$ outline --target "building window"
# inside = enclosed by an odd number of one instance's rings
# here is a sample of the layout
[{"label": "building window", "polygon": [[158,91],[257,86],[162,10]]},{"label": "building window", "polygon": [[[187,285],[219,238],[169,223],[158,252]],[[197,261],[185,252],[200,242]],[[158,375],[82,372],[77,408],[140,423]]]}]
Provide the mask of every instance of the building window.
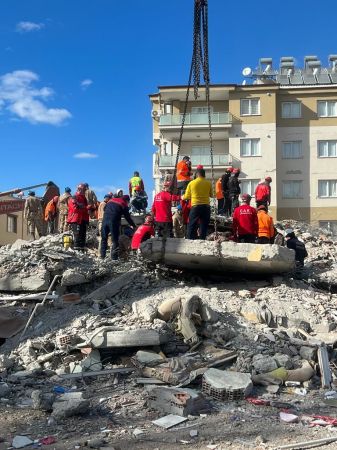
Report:
[{"label": "building window", "polygon": [[260,139],[241,139],[240,142],[240,153],[242,157],[250,157],[261,156],[260,141]]},{"label": "building window", "polygon": [[[208,114],[208,110],[207,106],[203,107],[192,107],[191,109],[191,113],[194,114]],[[210,106],[210,112],[213,113],[213,108],[214,107]]]},{"label": "building window", "polygon": [[17,233],[17,216],[15,215],[7,215],[7,232],[12,233]]},{"label": "building window", "polygon": [[282,118],[300,118],[301,116],[301,102],[282,102]]},{"label": "building window", "polygon": [[240,114],[241,116],[254,115],[260,115],[260,99],[258,98],[253,98],[251,99],[241,99],[240,104]]},{"label": "building window", "polygon": [[337,141],[335,140],[326,140],[324,141],[318,141],[318,155],[320,158],[337,157]]},{"label": "building window", "polygon": [[319,117],[336,117],[337,115],[337,101],[318,101],[318,109],[317,107]]},{"label": "building window", "polygon": [[258,179],[242,179],[241,182],[241,193],[244,194],[244,193],[248,194],[253,197],[254,195],[255,197],[255,190],[260,180]]},{"label": "building window", "polygon": [[165,103],[164,106],[164,114],[172,114],[172,104],[170,103]]},{"label": "building window", "polygon": [[337,180],[319,180],[318,183],[318,196],[324,198],[333,198],[337,197]]},{"label": "building window", "polygon": [[319,227],[327,230],[332,233],[332,234],[337,235],[337,221],[319,221]]},{"label": "building window", "polygon": [[285,159],[295,159],[302,158],[302,142],[300,141],[290,141],[288,142],[283,142],[282,145],[282,158]]},{"label": "building window", "polygon": [[290,181],[283,181],[282,186],[282,195],[284,199],[289,199],[294,198],[294,199],[298,198],[302,198],[302,181],[298,180],[294,180]]}]

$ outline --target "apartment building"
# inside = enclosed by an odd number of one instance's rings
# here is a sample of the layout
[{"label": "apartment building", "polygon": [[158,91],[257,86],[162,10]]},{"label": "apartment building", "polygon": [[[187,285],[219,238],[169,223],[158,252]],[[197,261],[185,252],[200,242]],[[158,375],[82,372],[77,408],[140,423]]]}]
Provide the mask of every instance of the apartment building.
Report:
[{"label": "apartment building", "polygon": [[[241,171],[242,191],[253,195],[258,182],[268,176],[273,178],[272,188],[271,211],[275,219],[296,219],[321,225],[337,232],[337,56],[331,55],[329,67],[323,68],[316,57],[305,57],[304,68],[296,69],[294,57],[281,58],[280,67],[274,71],[271,58],[262,58],[256,70],[244,69],[243,73],[250,83],[212,85],[210,92],[215,176],[220,177],[228,166],[239,167]],[[151,95],[153,128],[153,142],[157,149],[153,161],[153,175],[157,191],[166,172],[173,172],[175,163],[186,90],[186,86],[160,86],[156,94]],[[207,111],[204,88],[200,88],[198,100],[194,100],[193,91],[189,100],[180,155],[191,155],[192,167],[202,163],[210,177],[210,155]]]},{"label": "apartment building", "polygon": [[27,224],[23,217],[24,200],[22,200],[12,196],[6,196],[1,198],[0,205],[0,246],[2,245],[13,244],[17,239],[21,239],[28,240],[28,233]]}]

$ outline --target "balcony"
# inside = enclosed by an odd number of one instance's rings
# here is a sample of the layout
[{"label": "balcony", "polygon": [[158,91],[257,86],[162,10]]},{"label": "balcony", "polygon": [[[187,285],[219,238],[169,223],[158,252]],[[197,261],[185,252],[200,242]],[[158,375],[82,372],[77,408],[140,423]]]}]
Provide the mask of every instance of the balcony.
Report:
[{"label": "balcony", "polygon": [[[213,157],[213,165],[218,167],[223,166],[228,166],[232,165],[233,158],[231,154],[224,154],[220,155],[216,153]],[[176,155],[160,155],[159,158],[159,168],[174,168],[176,161]],[[198,156],[194,155],[191,158],[192,167],[195,167],[200,164],[206,167],[211,165],[211,157],[208,155],[202,155]]]},{"label": "balcony", "polygon": [[[194,127],[197,126],[208,126],[208,113],[188,113],[185,117],[185,125]],[[182,123],[183,114],[164,114],[160,116],[159,122],[159,126],[164,128],[169,127],[180,127]],[[211,114],[211,122],[213,126],[227,126],[231,125],[232,121],[232,115],[228,112],[215,112]]]}]

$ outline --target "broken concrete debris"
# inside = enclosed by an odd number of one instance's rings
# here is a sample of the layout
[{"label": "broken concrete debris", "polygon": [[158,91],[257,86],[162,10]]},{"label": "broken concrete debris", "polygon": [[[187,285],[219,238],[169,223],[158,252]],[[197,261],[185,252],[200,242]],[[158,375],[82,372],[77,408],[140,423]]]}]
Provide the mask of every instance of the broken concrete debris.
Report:
[{"label": "broken concrete debris", "polygon": [[[168,429],[188,419],[197,433],[185,432],[190,443],[203,438],[203,428],[193,421],[195,415],[206,421],[204,411],[214,420],[221,411],[233,411],[228,420],[235,424],[242,412],[242,399],[254,394],[254,402],[244,402],[254,409],[259,402],[267,408],[280,407],[289,409],[281,413],[296,415],[303,426],[334,424],[319,417],[306,423],[300,410],[317,407],[335,408],[334,393],[327,397],[320,395],[319,388],[334,390],[337,385],[337,307],[337,268],[333,255],[335,243],[320,231],[309,231],[305,225],[294,224],[297,234],[304,239],[309,253],[306,277],[298,281],[290,274],[244,279],[247,269],[237,277],[233,275],[225,280],[226,271],[214,277],[181,268],[195,265],[195,254],[188,263],[178,254],[179,267],[145,264],[143,260],[111,265],[106,261],[97,261],[91,249],[85,254],[63,249],[58,236],[50,236],[41,240],[0,249],[0,277],[20,276],[32,281],[32,290],[24,288],[15,281],[19,295],[12,295],[14,284],[6,284],[11,287],[0,299],[0,313],[6,309],[10,317],[25,323],[34,304],[42,300],[51,279],[58,273],[63,279],[30,324],[23,342],[9,335],[0,340],[0,398],[9,412],[20,404],[20,410],[43,416],[43,426],[48,423],[53,435],[55,425],[70,429],[67,418],[73,417],[71,423],[75,424],[80,414],[85,423],[106,417],[104,438],[93,434],[89,424],[84,445],[93,448],[99,444],[110,446],[109,435],[142,440],[151,421],[163,414],[178,415],[175,422],[162,418]],[[262,418],[274,425],[282,420],[282,427],[299,427],[296,422],[286,424],[285,416],[267,413]],[[252,247],[248,263],[262,264],[270,258]],[[48,277],[48,285],[37,289],[34,283],[41,274]],[[136,417],[137,426],[129,429],[130,417]],[[211,267],[217,255],[211,254],[207,263]],[[174,258],[169,249],[167,259]],[[212,252],[207,245],[203,251]]]}]

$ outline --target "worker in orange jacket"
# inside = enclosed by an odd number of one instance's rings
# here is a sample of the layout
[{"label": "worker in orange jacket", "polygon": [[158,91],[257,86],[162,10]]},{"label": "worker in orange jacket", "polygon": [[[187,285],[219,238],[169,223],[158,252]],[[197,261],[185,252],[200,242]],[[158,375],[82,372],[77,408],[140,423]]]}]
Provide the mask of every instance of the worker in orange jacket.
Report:
[{"label": "worker in orange jacket", "polygon": [[47,223],[47,234],[53,234],[55,233],[57,228],[56,223],[57,225],[57,220],[58,211],[57,207],[59,199],[59,196],[54,196],[53,199],[48,202],[45,209],[45,216],[44,218]]},{"label": "worker in orange jacket", "polygon": [[257,208],[258,226],[258,244],[271,244],[275,233],[274,223],[272,217],[268,215],[267,209],[267,205],[261,205]]},{"label": "worker in orange jacket", "polygon": [[221,215],[224,213],[224,193],[222,187],[222,177],[220,177],[217,181],[215,187],[217,203],[217,206],[218,214]]},{"label": "worker in orange jacket", "polygon": [[178,193],[181,195],[183,195],[191,179],[191,173],[192,175],[190,157],[186,156],[184,156],[182,160],[177,164],[177,176],[176,174]]}]

